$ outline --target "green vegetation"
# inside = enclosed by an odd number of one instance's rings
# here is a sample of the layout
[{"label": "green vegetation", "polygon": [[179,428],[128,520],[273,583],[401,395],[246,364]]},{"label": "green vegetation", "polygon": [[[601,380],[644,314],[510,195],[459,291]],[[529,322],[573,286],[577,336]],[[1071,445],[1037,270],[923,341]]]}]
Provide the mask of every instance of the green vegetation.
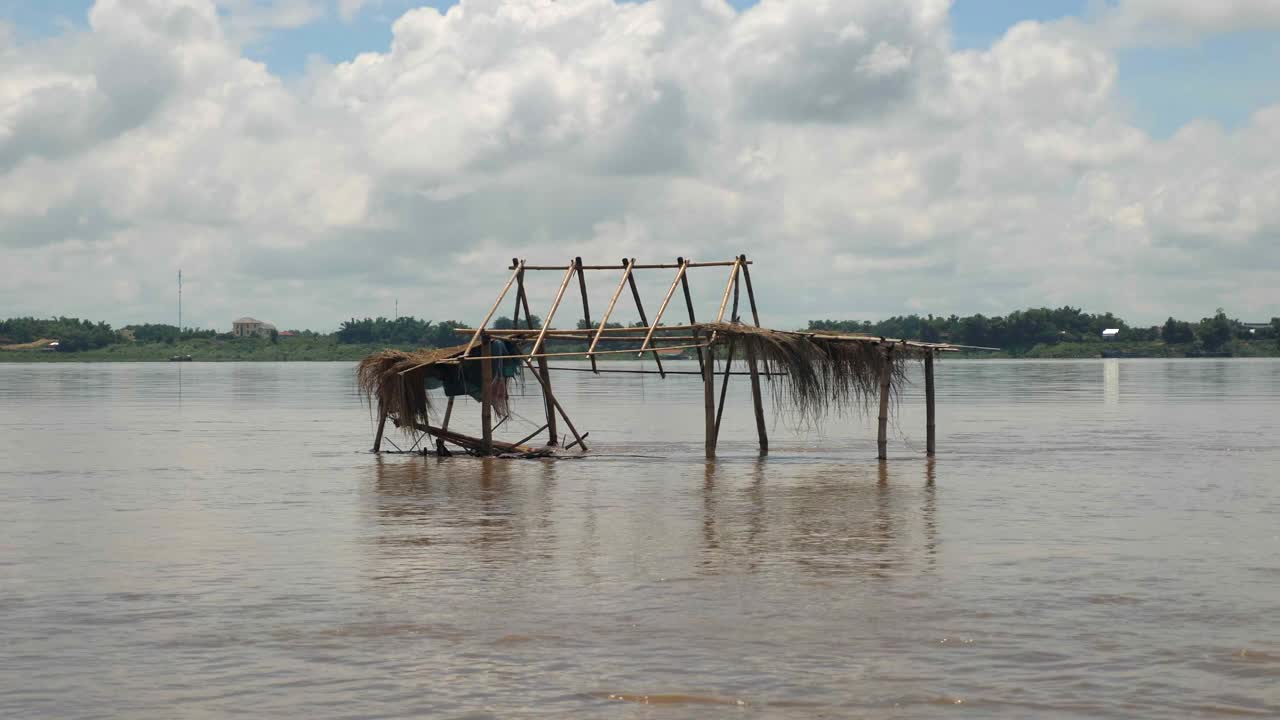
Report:
[{"label": "green vegetation", "polygon": [[[1208,355],[1256,356],[1280,356],[1280,318],[1273,318],[1268,327],[1250,328],[1239,320],[1228,318],[1223,309],[1195,324],[1170,318],[1161,327],[1133,327],[1111,313],[1089,314],[1070,306],[1057,309],[1041,308],[1017,311],[1005,316],[987,317],[983,315],[939,317],[914,315],[895,317],[876,323],[852,321],[810,321],[808,329],[812,331],[858,332],[880,336],[974,346],[1000,348],[998,356],[1038,358],[1082,358],[1103,356],[1138,357],[1192,357]],[[1104,340],[1101,333],[1106,329],[1120,330],[1116,338]]]},{"label": "green vegetation", "polygon": [[[21,347],[0,351],[0,361],[164,361],[187,354],[197,361],[354,361],[383,348],[411,350],[423,347],[449,347],[467,339],[454,331],[464,324],[449,320],[436,322],[409,317],[352,319],[342,322],[337,332],[290,331],[265,337],[236,338],[231,335],[164,324],[137,324],[115,330],[107,323],[61,317],[44,320],[27,317],[0,321],[0,346]],[[1159,327],[1133,327],[1111,313],[1089,314],[1075,308],[1019,310],[1006,316],[897,316],[877,323],[853,321],[810,321],[807,330],[867,333],[880,336],[1000,348],[998,353],[974,353],[981,357],[1078,358],[1105,356],[1133,357],[1280,356],[1280,318],[1272,318],[1269,325],[1250,327],[1220,311],[1195,323],[1170,318]],[[546,347],[553,352],[585,349],[585,342],[553,340]],[[513,320],[502,316],[493,322],[494,328],[511,329]],[[1117,338],[1103,341],[1101,331],[1111,328],[1121,330]],[[56,351],[42,349],[45,340],[58,340]],[[633,359],[630,354],[601,356],[615,360]],[[588,327],[579,319],[577,328]],[[534,317],[535,328],[542,322]]]}]

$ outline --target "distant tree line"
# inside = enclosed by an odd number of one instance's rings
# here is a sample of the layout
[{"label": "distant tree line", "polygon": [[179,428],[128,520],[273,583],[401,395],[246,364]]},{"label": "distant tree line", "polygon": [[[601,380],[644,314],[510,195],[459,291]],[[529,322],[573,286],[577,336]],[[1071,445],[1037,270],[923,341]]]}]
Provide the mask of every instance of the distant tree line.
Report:
[{"label": "distant tree line", "polygon": [[921,315],[896,316],[879,322],[816,320],[808,322],[809,331],[859,332],[877,336],[997,348],[1015,353],[1024,352],[1038,345],[1050,345],[1066,342],[1102,342],[1103,329],[1116,329],[1120,331],[1118,339],[1129,341],[1149,341],[1162,340],[1169,345],[1196,345],[1211,352],[1221,350],[1233,340],[1274,340],[1280,344],[1280,318],[1272,318],[1268,327],[1250,328],[1239,320],[1230,318],[1220,309],[1212,316],[1193,323],[1169,318],[1163,325],[1148,327],[1133,327],[1111,313],[1097,314],[1085,313],[1081,309],[1066,306],[1058,309],[1042,308],[1015,311],[1005,316],[948,316]]}]

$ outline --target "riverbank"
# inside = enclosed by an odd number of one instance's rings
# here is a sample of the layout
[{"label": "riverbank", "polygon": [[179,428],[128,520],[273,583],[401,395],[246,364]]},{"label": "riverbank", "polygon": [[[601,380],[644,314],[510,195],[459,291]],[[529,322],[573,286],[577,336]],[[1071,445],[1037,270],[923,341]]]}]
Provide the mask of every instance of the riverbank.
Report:
[{"label": "riverbank", "polygon": [[[57,352],[29,349],[0,351],[0,362],[167,362],[172,358],[190,356],[193,361],[210,362],[357,361],[372,353],[385,349],[416,350],[414,346],[388,346],[384,344],[343,344],[331,335],[279,337],[274,341],[266,338],[199,338],[170,343],[119,343],[96,349],[77,352]],[[1267,341],[1235,341],[1226,345],[1220,353],[1207,353],[1197,344],[1170,345],[1160,341],[1142,342],[1087,342],[1038,345],[1024,352],[970,352],[947,357],[958,359],[1000,358],[1047,359],[1084,359],[1104,357],[1139,358],[1233,357],[1280,357],[1280,344]],[[625,361],[637,359],[629,355],[600,356],[600,361]]]}]

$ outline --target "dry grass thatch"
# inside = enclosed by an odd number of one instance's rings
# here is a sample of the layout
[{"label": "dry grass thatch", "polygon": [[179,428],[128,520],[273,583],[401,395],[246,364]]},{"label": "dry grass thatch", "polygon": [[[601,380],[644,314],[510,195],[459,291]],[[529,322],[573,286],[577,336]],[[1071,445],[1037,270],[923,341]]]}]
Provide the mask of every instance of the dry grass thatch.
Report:
[{"label": "dry grass thatch", "polygon": [[[440,363],[460,356],[465,349],[465,344],[454,347],[414,352],[386,350],[371,355],[362,360],[357,367],[357,385],[371,407],[375,406],[397,420],[398,425],[407,430],[416,424],[427,425],[430,403],[427,388],[428,373]],[[424,365],[413,372],[403,372]]]},{"label": "dry grass thatch", "polygon": [[923,358],[920,350],[896,345],[890,353],[878,338],[851,335],[815,334],[778,331],[740,324],[713,323],[698,325],[700,332],[715,334],[717,345],[728,344],[735,348],[735,354],[753,352],[768,372],[786,376],[771,384],[775,408],[787,408],[800,423],[816,423],[832,412],[843,414],[851,410],[866,413],[878,400],[882,373],[888,370],[891,397],[895,397],[906,380],[906,360]]}]

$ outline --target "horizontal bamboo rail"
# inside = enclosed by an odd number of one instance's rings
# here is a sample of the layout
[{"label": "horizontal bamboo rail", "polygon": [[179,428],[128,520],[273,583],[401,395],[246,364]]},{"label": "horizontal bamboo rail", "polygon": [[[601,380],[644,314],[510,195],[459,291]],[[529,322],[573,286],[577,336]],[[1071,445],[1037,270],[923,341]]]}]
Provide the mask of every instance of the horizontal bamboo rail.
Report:
[{"label": "horizontal bamboo rail", "polygon": [[[548,353],[500,356],[494,356],[503,359],[529,359],[563,357],[586,357],[586,353],[582,351],[572,352]],[[708,343],[693,344],[656,348],[661,351],[667,351],[705,348],[710,347]],[[458,357],[440,361],[440,364],[455,364],[462,361],[473,362],[482,359],[476,356]],[[634,349],[626,349],[622,350],[597,350],[595,355],[634,354],[638,351]],[[651,352],[655,348],[650,348],[644,352]]]},{"label": "horizontal bamboo rail", "polygon": [[[687,267],[692,268],[715,267],[727,267],[737,264],[738,260],[733,261],[713,262],[687,262]],[[523,269],[533,271],[564,271],[571,267],[577,269],[575,265],[560,266],[556,265],[525,265]],[[634,264],[632,270],[653,269],[678,269],[680,264]],[[581,269],[586,270],[600,271],[607,270],[616,271],[622,269],[623,265],[583,265]],[[516,269],[514,265],[507,269]],[[745,264],[752,264],[751,260]]]},{"label": "horizontal bamboo rail", "polygon": [[[486,329],[488,333],[495,336],[517,336],[536,335],[541,331],[538,329]],[[607,334],[633,333],[642,334],[647,334],[650,329],[649,325],[639,327],[617,328],[607,328],[603,331]],[[562,334],[575,334],[589,337],[597,332],[598,328],[580,329],[558,329],[552,328],[547,331]],[[664,331],[691,330],[696,328],[692,325],[663,325],[657,327],[658,331]],[[471,328],[455,328],[454,332],[458,334],[472,334],[475,330]]]},{"label": "horizontal bamboo rail", "polygon": [[[656,370],[610,369],[601,369],[594,371],[589,368],[572,368],[561,366],[551,366],[549,370],[568,372],[592,372],[618,374],[657,375],[664,374]],[[695,370],[683,371],[666,370],[665,375],[684,375],[701,377],[703,373]],[[759,372],[758,377],[787,377],[788,373],[777,373]],[[751,372],[734,371],[729,374],[735,376],[750,376]]]}]

